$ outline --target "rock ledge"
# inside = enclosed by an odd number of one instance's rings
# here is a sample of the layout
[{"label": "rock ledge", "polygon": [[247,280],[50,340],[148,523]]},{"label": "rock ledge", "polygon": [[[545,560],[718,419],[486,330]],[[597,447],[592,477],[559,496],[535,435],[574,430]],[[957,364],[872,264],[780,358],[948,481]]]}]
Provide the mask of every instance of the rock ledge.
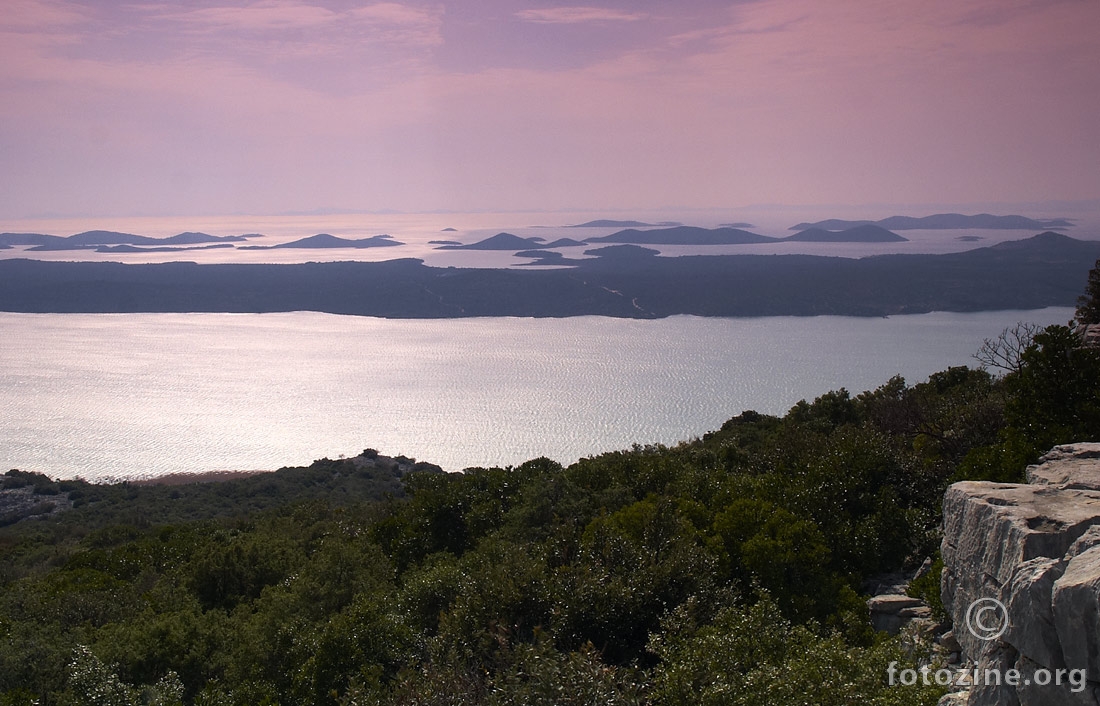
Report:
[{"label": "rock ledge", "polygon": [[[1027,470],[1028,484],[964,482],[951,485],[944,497],[944,537],[941,548],[944,564],[941,587],[944,606],[954,622],[954,634],[966,659],[981,669],[1017,669],[1024,678],[1019,685],[981,685],[969,692],[968,706],[1016,705],[1029,706],[1100,704],[1100,443],[1081,443],[1056,447]],[[1004,632],[990,640],[977,623],[968,628],[968,612],[979,600],[991,605],[998,600],[1008,614]],[[1053,684],[1038,686],[1030,678],[1039,670],[1085,670],[1088,681],[1084,688]],[[991,620],[1003,622],[1003,615],[986,614]]]}]

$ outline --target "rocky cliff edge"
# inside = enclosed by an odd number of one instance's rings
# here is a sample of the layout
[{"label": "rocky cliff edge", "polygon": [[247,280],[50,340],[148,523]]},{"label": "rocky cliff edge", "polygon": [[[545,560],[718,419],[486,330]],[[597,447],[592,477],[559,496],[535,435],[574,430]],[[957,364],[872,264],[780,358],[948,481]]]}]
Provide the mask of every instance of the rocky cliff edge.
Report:
[{"label": "rocky cliff edge", "polygon": [[[984,684],[970,689],[968,706],[1067,706],[1100,704],[1100,442],[1057,446],[1027,471],[1028,484],[964,482],[951,485],[944,497],[944,537],[941,549],[944,562],[941,587],[944,606],[954,623],[954,634],[965,659],[981,670],[1018,671],[1018,684]],[[1087,684],[1038,684],[1059,670],[1084,670]]]}]

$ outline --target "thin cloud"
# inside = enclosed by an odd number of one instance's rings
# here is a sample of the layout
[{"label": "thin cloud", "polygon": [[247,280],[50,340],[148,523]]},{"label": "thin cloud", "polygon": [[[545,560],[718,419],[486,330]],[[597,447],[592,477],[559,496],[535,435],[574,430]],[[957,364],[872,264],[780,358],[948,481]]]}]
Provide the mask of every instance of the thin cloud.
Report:
[{"label": "thin cloud", "polygon": [[961,26],[981,29],[1008,24],[1030,15],[1041,13],[1066,3],[1080,4],[1082,0],[985,0],[987,1],[961,4],[956,8],[957,14],[949,17],[944,21],[945,25]]},{"label": "thin cloud", "polygon": [[199,26],[221,29],[253,31],[282,30],[308,28],[329,24],[338,18],[338,14],[324,8],[295,2],[283,2],[276,0],[268,0],[241,7],[213,7],[187,11],[172,15],[173,19]]},{"label": "thin cloud", "polygon": [[525,21],[546,24],[574,24],[590,22],[628,22],[646,19],[648,15],[641,13],[629,13],[606,8],[588,7],[559,7],[555,8],[535,9],[526,10],[516,13],[516,17]]},{"label": "thin cloud", "polygon": [[[379,44],[416,51],[441,44],[442,8],[421,8],[390,2],[375,3],[344,11],[335,11],[294,0],[267,0],[242,7],[214,7],[155,15],[153,21],[166,21],[185,28],[189,35],[216,39],[219,54],[231,53],[222,46],[225,35],[233,35],[236,52],[248,52],[252,39],[260,43],[251,48],[268,55],[275,51],[280,57],[327,56],[347,55],[349,61],[370,46]],[[154,32],[164,29],[149,25]]]},{"label": "thin cloud", "polygon": [[409,25],[436,24],[442,11],[438,8],[430,9],[409,6],[398,3],[382,2],[364,6],[348,11],[349,16],[371,22],[398,25]]},{"label": "thin cloud", "polygon": [[18,31],[30,29],[40,31],[61,26],[67,26],[82,23],[88,19],[87,13],[83,8],[69,3],[50,0],[7,0],[0,16],[0,28]]},{"label": "thin cloud", "polygon": [[[1100,48],[1093,35],[1100,13],[1096,0],[1033,5],[1029,0],[1004,0],[1014,11],[999,12],[995,0],[868,3],[864,0],[777,0],[732,4],[671,22],[654,10],[657,0],[616,10],[570,7],[516,13],[511,0],[483,4],[510,7],[505,18],[474,13],[470,18],[413,0],[331,3],[320,13],[305,1],[206,0],[206,4],[247,11],[198,14],[194,4],[107,5],[107,0],[81,6],[49,0],[4,0],[19,4],[21,30],[0,16],[0,152],[5,153],[0,211],[145,207],[149,202],[177,209],[284,210],[335,202],[407,209],[630,205],[672,200],[697,206],[756,201],[830,202],[908,198],[918,201],[1074,198],[1096,193],[1100,147],[1090,118],[1100,112]],[[576,52],[592,42],[593,27],[612,50],[568,66],[522,61],[528,45],[550,37],[549,51]],[[491,54],[485,68],[454,67],[442,39]],[[176,173],[190,174],[192,192],[168,191]],[[466,20],[486,23],[482,35],[456,32]],[[490,32],[511,33],[510,42],[492,43]],[[985,8],[991,20],[976,19],[975,8]]]},{"label": "thin cloud", "polygon": [[373,3],[345,11],[335,11],[309,3],[292,0],[263,0],[248,5],[211,7],[167,14],[163,17],[201,29],[217,31],[270,32],[326,29],[353,23],[357,25],[381,28],[437,27],[440,22],[441,10],[414,7],[393,2]]}]

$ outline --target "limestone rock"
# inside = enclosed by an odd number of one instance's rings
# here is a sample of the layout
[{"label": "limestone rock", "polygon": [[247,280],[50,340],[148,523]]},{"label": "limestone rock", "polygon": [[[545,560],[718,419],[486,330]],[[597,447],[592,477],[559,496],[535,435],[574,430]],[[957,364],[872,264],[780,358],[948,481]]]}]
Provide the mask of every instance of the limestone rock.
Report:
[{"label": "limestone rock", "polygon": [[1074,669],[1085,669],[1089,674],[1100,675],[1100,547],[1094,547],[1075,556],[1068,563],[1063,574],[1053,585],[1052,599],[1054,620],[1067,667]]},{"label": "limestone rock", "polygon": [[[954,620],[953,637],[966,661],[975,662],[978,670],[999,670],[1002,675],[1014,668],[1020,681],[1016,684],[979,683],[970,690],[969,706],[1009,706],[1100,705],[1100,683],[1085,680],[1086,675],[1100,680],[1100,443],[1078,443],[1056,447],[1027,470],[1029,485],[974,482],[957,483],[949,488],[944,498],[944,539],[940,550],[945,564],[940,586],[944,606]],[[979,639],[982,624],[971,630],[967,623],[968,609],[981,598],[1000,611],[993,600],[1000,601],[1007,616],[1006,631],[990,640]],[[981,613],[985,620],[995,613]]]},{"label": "limestone rock", "polygon": [[948,652],[958,652],[962,650],[956,638],[953,630],[949,630],[939,637],[939,644]]},{"label": "limestone rock", "polygon": [[1026,472],[1028,483],[1034,485],[1047,485],[1062,488],[1090,490],[1100,490],[1100,443],[1079,443],[1057,446],[1040,458],[1040,463],[1027,468]]},{"label": "limestone rock", "polygon": [[897,634],[906,623],[917,617],[928,617],[923,613],[919,613],[922,608],[930,614],[927,608],[921,600],[902,594],[888,594],[874,596],[867,601],[871,622],[875,630],[884,631],[890,634]]},{"label": "limestone rock", "polygon": [[[1022,706],[1015,687],[1002,680],[996,682],[979,678],[978,683],[971,687],[968,706]],[[1019,656],[1010,645],[995,642],[987,644],[995,645],[992,649],[988,649],[976,667],[978,673],[983,675],[994,673],[1004,675],[1014,668]]]},{"label": "limestone rock", "polygon": [[1100,545],[1100,525],[1096,525],[1091,527],[1080,537],[1075,541],[1066,555],[1066,560],[1070,560],[1082,553],[1096,546]]},{"label": "limestone rock", "polygon": [[887,594],[874,596],[868,600],[868,606],[872,613],[877,612],[895,614],[904,609],[916,608],[922,606],[923,602],[919,599],[902,594]]},{"label": "limestone rock", "polygon": [[1008,615],[1016,619],[1010,621],[1003,639],[1042,666],[1051,669],[1066,667],[1053,612],[1052,595],[1055,583],[1062,576],[1065,569],[1065,562],[1060,559],[1037,558],[1022,563],[1004,593]]},{"label": "limestone rock", "polygon": [[[1093,525],[1100,525],[1100,491],[1060,489],[1054,487],[982,482],[962,482],[950,486],[944,498],[944,538],[940,549],[945,564],[940,587],[943,601],[956,626],[956,637],[966,653],[973,658],[980,652],[984,643],[964,628],[967,609],[978,599],[998,599],[1007,605],[1006,591],[1022,564],[1035,558],[1062,559],[1081,536]],[[1021,620],[1031,620],[1031,615],[1021,616]]]},{"label": "limestone rock", "polygon": [[1020,678],[1016,691],[1021,706],[1097,706],[1096,687],[1085,680],[1082,673],[1052,672],[1021,655],[1015,666]]}]

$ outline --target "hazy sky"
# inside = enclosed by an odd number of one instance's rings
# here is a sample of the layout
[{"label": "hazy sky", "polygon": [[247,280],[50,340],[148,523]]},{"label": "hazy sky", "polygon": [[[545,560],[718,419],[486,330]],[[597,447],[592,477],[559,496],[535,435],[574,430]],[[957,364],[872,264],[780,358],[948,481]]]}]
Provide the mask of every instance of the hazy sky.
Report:
[{"label": "hazy sky", "polygon": [[279,212],[320,208],[423,210],[625,209],[665,207],[728,207],[759,203],[951,203],[1100,198],[1100,0],[599,0],[571,5],[539,0],[464,0],[381,2],[346,0],[133,0],[0,0],[0,218],[39,215],[182,215]]}]

